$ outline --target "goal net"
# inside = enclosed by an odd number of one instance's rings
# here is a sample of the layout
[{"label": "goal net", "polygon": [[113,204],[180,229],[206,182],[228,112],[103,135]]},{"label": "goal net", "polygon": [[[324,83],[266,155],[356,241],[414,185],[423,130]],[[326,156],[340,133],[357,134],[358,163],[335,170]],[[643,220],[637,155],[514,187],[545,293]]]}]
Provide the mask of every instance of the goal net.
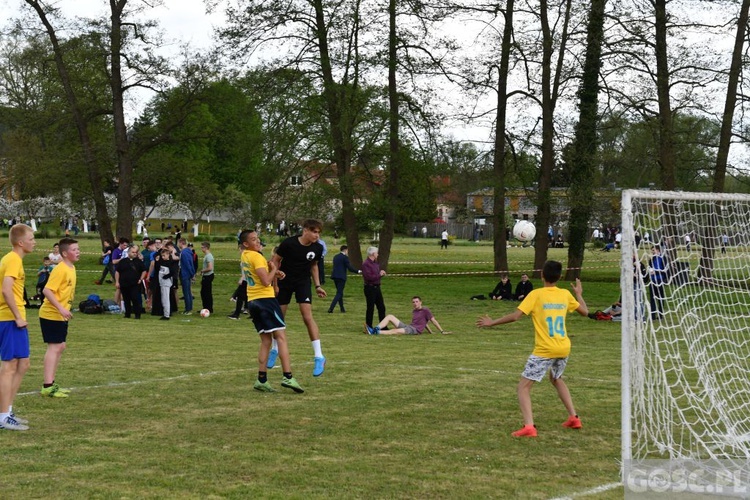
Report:
[{"label": "goal net", "polygon": [[622,471],[626,494],[660,491],[720,494],[750,496],[750,195],[627,190],[622,195],[622,251],[621,272],[622,312]]}]

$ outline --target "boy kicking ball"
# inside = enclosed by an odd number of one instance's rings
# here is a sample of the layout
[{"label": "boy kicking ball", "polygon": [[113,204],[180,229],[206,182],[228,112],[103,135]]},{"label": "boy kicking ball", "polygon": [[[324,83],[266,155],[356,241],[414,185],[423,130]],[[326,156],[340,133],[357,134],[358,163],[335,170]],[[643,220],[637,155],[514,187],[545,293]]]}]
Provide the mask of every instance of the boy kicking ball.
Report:
[{"label": "boy kicking ball", "polygon": [[575,311],[585,317],[589,312],[582,296],[582,286],[579,278],[571,286],[576,298],[568,291],[555,286],[562,274],[562,263],[555,261],[547,261],[542,269],[543,288],[532,290],[524,299],[515,311],[495,320],[486,315],[477,320],[476,325],[481,328],[515,322],[525,314],[531,316],[535,331],[535,347],[527,362],[517,389],[519,402],[525,426],[511,434],[515,437],[537,437],[537,430],[534,424],[530,393],[533,382],[540,382],[549,370],[549,378],[570,416],[562,425],[573,429],[579,429],[583,426],[575,411],[570,393],[562,378],[569,356],[571,345],[566,329],[565,321],[567,313]]}]

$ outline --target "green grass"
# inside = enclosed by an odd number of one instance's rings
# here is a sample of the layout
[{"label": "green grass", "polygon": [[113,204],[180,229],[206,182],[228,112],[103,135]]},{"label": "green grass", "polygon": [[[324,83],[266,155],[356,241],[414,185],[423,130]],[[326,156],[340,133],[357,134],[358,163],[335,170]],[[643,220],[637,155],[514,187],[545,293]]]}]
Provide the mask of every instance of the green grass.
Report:
[{"label": "green grass", "polygon": [[[31,421],[30,432],[0,432],[4,459],[0,464],[0,488],[6,498],[546,498],[569,495],[619,481],[620,433],[620,324],[570,317],[568,324],[574,347],[565,376],[585,427],[579,432],[560,427],[567,416],[550,383],[539,384],[532,393],[539,438],[530,441],[509,437],[522,424],[514,389],[534,341],[530,319],[490,330],[477,330],[473,321],[484,312],[496,317],[512,310],[513,304],[468,300],[472,295],[490,292],[497,278],[489,275],[439,273],[491,271],[491,244],[458,243],[442,253],[435,242],[406,239],[397,241],[383,289],[388,312],[409,320],[411,295],[419,294],[450,335],[374,337],[361,334],[365,306],[359,276],[348,281],[345,314],[325,312],[334,288],[327,282],[329,300],[315,300],[314,309],[328,363],[324,376],[312,378],[312,351],[299,314],[290,307],[288,333],[295,376],[307,391],[300,395],[280,388],[280,369],[270,371],[270,381],[280,392],[266,395],[251,390],[257,371],[258,339],[249,320],[231,321],[225,318],[234,305],[227,300],[236,284],[238,265],[232,243],[214,243],[218,275],[215,284],[215,314],[209,319],[178,316],[164,323],[149,315],[138,322],[113,315],[74,316],[57,380],[74,391],[68,399],[42,399],[39,394],[44,349],[35,311],[29,311],[32,346],[31,366],[15,404],[16,411]],[[583,276],[585,297],[591,310],[602,309],[618,297],[618,253],[589,252]],[[85,257],[79,266],[77,302],[95,291],[107,298],[113,289],[93,285],[98,273],[96,241],[83,241]],[[519,271],[532,269],[533,249],[510,249],[511,279],[516,284]],[[31,276],[52,241],[43,240],[26,260],[29,292],[34,288]],[[622,487],[589,498],[622,498]],[[437,276],[407,277],[412,273],[431,273]],[[564,261],[564,250],[549,254]]]}]

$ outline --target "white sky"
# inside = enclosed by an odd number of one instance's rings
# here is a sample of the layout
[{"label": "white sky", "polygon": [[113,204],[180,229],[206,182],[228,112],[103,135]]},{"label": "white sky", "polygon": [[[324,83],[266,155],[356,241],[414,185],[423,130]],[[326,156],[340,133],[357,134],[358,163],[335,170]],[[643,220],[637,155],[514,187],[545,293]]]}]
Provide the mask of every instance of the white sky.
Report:
[{"label": "white sky", "polygon": [[[175,41],[178,47],[181,43],[189,42],[197,47],[206,47],[210,45],[213,27],[221,21],[223,15],[219,12],[209,16],[205,12],[203,0],[163,0],[163,5],[149,10],[147,17],[158,20],[169,38]],[[109,12],[109,2],[105,0],[59,0],[45,3],[55,4],[60,8],[64,15],[72,17],[76,16],[95,17]],[[0,26],[6,25],[10,19],[19,17],[24,4],[23,0],[0,0]],[[137,0],[133,0],[129,3],[135,6],[141,4]]]}]

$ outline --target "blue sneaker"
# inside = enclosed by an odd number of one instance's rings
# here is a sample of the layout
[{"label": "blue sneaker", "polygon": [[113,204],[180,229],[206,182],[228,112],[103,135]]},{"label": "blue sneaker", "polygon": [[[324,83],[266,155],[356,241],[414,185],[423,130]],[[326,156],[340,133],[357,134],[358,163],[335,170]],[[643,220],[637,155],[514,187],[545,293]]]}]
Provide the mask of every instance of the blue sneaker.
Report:
[{"label": "blue sneaker", "polygon": [[313,377],[317,377],[323,374],[325,367],[326,362],[326,358],[324,357],[316,357],[314,358],[314,362]]},{"label": "blue sneaker", "polygon": [[275,365],[278,355],[278,350],[274,349],[271,349],[269,353],[268,359],[267,362],[267,367],[268,369],[272,369]]},{"label": "blue sneaker", "polygon": [[373,334],[373,330],[370,326],[365,323],[363,326],[364,332],[366,334],[371,335]]}]

